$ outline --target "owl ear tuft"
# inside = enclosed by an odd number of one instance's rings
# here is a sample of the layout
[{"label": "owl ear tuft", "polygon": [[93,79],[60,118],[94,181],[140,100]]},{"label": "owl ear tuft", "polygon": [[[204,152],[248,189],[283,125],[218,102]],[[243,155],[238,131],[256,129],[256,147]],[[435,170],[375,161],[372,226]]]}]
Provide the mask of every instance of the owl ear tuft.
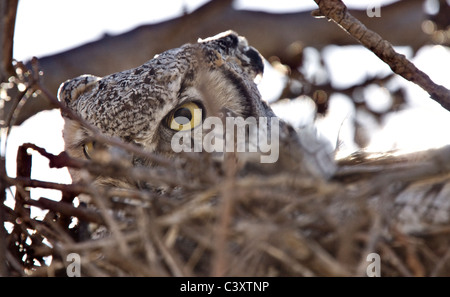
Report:
[{"label": "owl ear tuft", "polygon": [[238,47],[240,39],[239,35],[235,32],[231,30],[230,30],[223,32],[211,37],[204,39],[199,38],[197,43],[206,43],[213,44],[225,52],[227,52],[231,49],[234,49]]},{"label": "owl ear tuft", "polygon": [[243,50],[243,52],[245,56],[248,60],[249,61],[247,67],[249,68],[248,72],[250,72],[254,79],[257,75],[262,75],[264,71],[264,64],[263,59],[261,55],[255,48],[251,47],[247,47],[247,48]]},{"label": "owl ear tuft", "polygon": [[240,36],[235,32],[230,30],[206,39],[199,39],[199,43],[207,44],[214,49],[219,51],[223,57],[232,57],[237,58],[240,62],[239,64],[253,79],[257,76],[263,74],[264,66],[263,58],[259,52],[254,48],[248,45],[247,38]]},{"label": "owl ear tuft", "polygon": [[84,93],[87,92],[96,86],[98,81],[102,78],[92,75],[84,75],[68,80],[61,84],[58,91],[58,100],[69,106],[72,102],[76,101],[79,96]]}]

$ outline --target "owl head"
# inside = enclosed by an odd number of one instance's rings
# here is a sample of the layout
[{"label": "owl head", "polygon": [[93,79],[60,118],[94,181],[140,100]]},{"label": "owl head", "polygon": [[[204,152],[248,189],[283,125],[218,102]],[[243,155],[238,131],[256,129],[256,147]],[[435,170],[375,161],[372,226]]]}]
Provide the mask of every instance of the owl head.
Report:
[{"label": "owl head", "polygon": [[[262,100],[255,83],[256,79],[262,75],[264,66],[263,59],[256,49],[248,45],[247,40],[230,30],[219,35],[163,52],[139,67],[102,77],[83,75],[65,82],[59,88],[58,97],[71,111],[107,135],[121,138],[125,142],[135,143],[148,151],[168,154],[172,154],[171,141],[177,132],[194,130],[206,117],[230,115],[245,118],[275,117],[273,113]],[[63,113],[65,120],[64,137],[66,148],[70,155],[80,158],[91,158],[98,147],[90,140],[90,132],[79,123]]]},{"label": "owl head", "polygon": [[[281,146],[278,142],[268,140],[269,148],[269,162],[278,161],[278,149],[283,149],[291,155],[295,155],[295,161],[285,157],[285,164],[303,168],[302,163],[312,163],[303,157],[303,152],[313,155],[312,160],[322,158],[317,147],[322,145],[322,141],[315,141],[315,137],[308,132],[303,133],[304,144],[295,132],[284,124],[276,121],[276,116],[267,104],[262,100],[255,81],[263,72],[264,66],[263,59],[256,49],[248,45],[247,40],[231,31],[227,31],[216,36],[163,52],[139,67],[108,75],[102,78],[91,75],[83,75],[65,82],[60,87],[58,94],[59,99],[73,113],[96,128],[103,134],[121,139],[125,142],[135,144],[147,151],[174,157],[178,151],[174,147],[174,139],[183,138],[183,144],[191,145],[190,138],[195,143],[205,144],[204,139],[208,135],[196,132],[204,131],[205,123],[210,119],[242,119],[244,135],[239,141],[247,143],[243,160],[262,161],[260,139],[278,140],[278,132],[284,135],[284,140],[291,144]],[[103,158],[107,161],[112,158],[107,154],[96,154],[103,149],[108,147],[92,141],[92,133],[77,121],[63,113],[65,120],[64,136],[66,151],[75,158]],[[150,161],[132,157],[132,165],[151,165]],[[318,171],[313,167],[324,167],[319,159],[313,163],[311,172]],[[220,120],[209,124],[209,129],[220,125]],[[307,142],[312,143],[313,149],[307,149]],[[214,139],[226,138],[223,133]],[[257,133],[246,133],[255,129],[259,129]],[[284,131],[272,130],[276,126]],[[218,142],[214,140],[216,148]]]}]

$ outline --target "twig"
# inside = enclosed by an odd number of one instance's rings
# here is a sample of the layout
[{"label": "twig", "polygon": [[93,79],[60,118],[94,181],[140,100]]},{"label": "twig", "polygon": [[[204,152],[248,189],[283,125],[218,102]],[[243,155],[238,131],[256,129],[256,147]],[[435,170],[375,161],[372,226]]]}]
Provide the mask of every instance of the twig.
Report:
[{"label": "twig", "polygon": [[[115,238],[110,237],[106,237],[98,240],[91,240],[82,242],[72,243],[62,243],[61,250],[68,252],[89,252],[100,249],[115,248],[118,244]],[[140,240],[140,233],[136,231],[127,233],[122,238],[129,244],[133,242],[136,242]]]},{"label": "twig", "polygon": [[[19,177],[30,178],[31,174],[32,159],[31,155],[28,154],[27,149],[26,147],[20,146],[17,153],[16,164],[17,168],[16,169],[16,175]],[[15,198],[16,198],[15,210],[22,208],[25,201],[25,197],[22,196],[20,192],[18,193],[17,193]],[[29,191],[26,191],[27,195],[29,195]]]},{"label": "twig", "polygon": [[63,184],[51,182],[43,181],[27,178],[22,177],[18,177],[14,178],[6,177],[5,180],[11,185],[19,185],[23,187],[29,187],[49,189],[53,189],[58,190],[64,192],[75,193],[79,194],[80,193],[88,193],[86,186],[75,184]]},{"label": "twig", "polygon": [[314,0],[319,7],[319,11],[312,12],[316,16],[325,16],[332,20],[348,33],[376,55],[390,67],[392,71],[406,79],[418,85],[428,92],[432,99],[439,103],[444,108],[450,111],[450,90],[441,85],[434,83],[429,76],[420,70],[403,55],[396,52],[391,44],[376,33],[370,30],[357,19],[349,13],[344,3],[340,0]]},{"label": "twig", "polygon": [[[100,163],[93,160],[84,160],[72,158],[64,151],[57,155],[50,154],[44,149],[30,143],[24,143],[21,147],[34,149],[49,160],[50,168],[63,168],[65,167],[79,169],[83,169],[95,175],[103,176],[116,177],[120,178],[125,176],[136,182],[139,181],[158,182],[160,184],[164,184],[172,186],[184,186],[188,188],[192,188],[197,186],[191,182],[187,182],[184,178],[174,178],[173,174],[173,170],[168,169],[169,165],[158,168],[154,168],[154,170],[149,170],[149,168],[125,166],[125,165],[115,162],[111,162],[107,164]],[[80,193],[86,192],[81,189]]]},{"label": "twig", "polygon": [[179,259],[177,254],[172,251],[174,250],[169,249],[163,241],[161,237],[160,233],[156,225],[150,224],[149,229],[150,236],[153,241],[160,252],[162,257],[165,261],[166,264],[173,275],[178,277],[187,276],[185,269],[187,267],[184,267]]},{"label": "twig", "polygon": [[405,264],[399,257],[395,252],[390,245],[387,244],[382,241],[379,241],[380,248],[382,252],[383,257],[383,261],[389,261],[397,270],[400,274],[400,275],[408,277],[412,277],[412,273],[409,270],[405,265]]},{"label": "twig", "polygon": [[278,260],[282,263],[283,263],[287,266],[289,266],[292,271],[301,276],[309,277],[316,276],[316,274],[312,271],[308,267],[303,265],[291,257],[282,250],[273,246],[269,244],[266,244],[262,246],[261,245],[260,249],[272,257]]},{"label": "twig", "polygon": [[77,217],[79,219],[84,221],[97,223],[100,224],[104,224],[104,221],[100,215],[96,212],[90,209],[79,208],[75,207],[68,203],[55,201],[42,197],[37,200],[31,200],[33,199],[28,200],[25,204],[32,206],[38,207],[42,209],[60,213],[64,215]]},{"label": "twig", "polygon": [[7,185],[3,178],[3,174],[5,173],[5,159],[1,155],[0,158],[0,214],[0,277],[4,277],[8,275],[7,271],[7,266],[6,257],[7,247],[6,232],[4,223],[6,220],[6,215],[3,206],[6,199],[6,187]]},{"label": "twig", "polygon": [[229,226],[231,222],[234,196],[234,190],[237,168],[237,161],[235,153],[225,154],[224,164],[226,173],[225,181],[221,189],[221,202],[218,210],[218,216],[215,251],[212,270],[213,276],[224,276],[228,267],[227,262],[228,249],[227,240],[229,236]]},{"label": "twig", "polygon": [[153,223],[149,220],[148,213],[142,208],[136,208],[137,220],[137,227],[140,237],[143,242],[145,253],[145,258],[148,262],[148,266],[153,267],[154,271],[158,271],[158,276],[169,276],[166,271],[161,264],[160,259],[158,256],[156,249],[152,240],[151,241],[151,236],[148,231],[148,226]]},{"label": "twig", "polygon": [[14,75],[14,68],[12,64],[13,50],[13,41],[15,24],[16,12],[17,12],[18,0],[11,0],[7,1],[0,1],[0,13],[1,17],[0,22],[0,35],[1,39],[0,41],[1,45],[0,52],[0,82],[7,81],[8,76]]},{"label": "twig", "polygon": [[432,271],[431,270],[430,276],[435,277],[441,275],[443,276],[442,272],[443,268],[447,265],[449,265],[450,257],[450,248],[447,248],[447,250],[445,253],[439,260]]},{"label": "twig", "polygon": [[127,243],[124,239],[124,234],[123,234],[118,222],[114,219],[113,215],[109,212],[109,208],[105,199],[100,193],[100,191],[93,189],[94,192],[92,196],[93,202],[98,208],[106,225],[110,231],[113,238],[117,241],[118,245],[118,250],[122,256],[129,255],[130,251],[129,247]]}]

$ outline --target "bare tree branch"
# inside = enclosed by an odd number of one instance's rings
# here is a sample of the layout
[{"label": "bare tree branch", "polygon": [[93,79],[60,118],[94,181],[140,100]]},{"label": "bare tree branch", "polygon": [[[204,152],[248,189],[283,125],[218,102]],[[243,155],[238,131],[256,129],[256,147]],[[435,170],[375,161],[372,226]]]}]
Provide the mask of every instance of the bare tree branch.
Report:
[{"label": "bare tree branch", "polygon": [[[441,85],[434,83],[429,76],[420,70],[403,55],[396,52],[391,43],[385,40],[378,34],[370,30],[357,19],[349,13],[344,3],[340,0],[315,0],[319,7],[320,14],[332,20],[348,33],[376,55],[383,61],[390,66],[393,71],[404,78],[418,85],[430,94],[431,98],[440,104],[445,109],[450,110],[450,90]],[[320,15],[316,13],[318,17]]]},{"label": "bare tree branch", "polygon": [[18,0],[0,0],[0,15],[1,17],[0,24],[0,82],[7,81],[8,77],[12,76],[14,73],[14,69],[12,64],[13,54],[13,42],[15,22],[16,14],[17,10]]},{"label": "bare tree branch", "polygon": [[2,156],[0,156],[0,277],[4,277],[8,275],[8,271],[6,262],[7,244],[7,239],[6,235],[7,233],[5,229],[4,223],[6,220],[6,215],[4,210],[2,206],[6,199],[6,191],[7,185],[4,180],[4,176],[6,176],[5,163],[5,158]]}]

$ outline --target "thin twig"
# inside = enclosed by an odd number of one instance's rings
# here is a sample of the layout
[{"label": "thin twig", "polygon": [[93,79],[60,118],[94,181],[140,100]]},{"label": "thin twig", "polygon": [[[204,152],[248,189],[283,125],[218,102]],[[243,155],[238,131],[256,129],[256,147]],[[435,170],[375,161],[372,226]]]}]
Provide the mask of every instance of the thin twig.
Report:
[{"label": "thin twig", "polygon": [[8,275],[7,264],[6,260],[7,244],[7,233],[5,229],[6,215],[3,206],[6,199],[6,190],[7,184],[4,182],[3,175],[5,171],[5,160],[1,155],[0,157],[0,214],[0,277],[4,277]]},{"label": "thin twig", "polygon": [[229,227],[232,217],[232,211],[234,203],[234,186],[236,177],[237,163],[236,154],[232,153],[227,153],[225,156],[225,161],[224,163],[226,174],[225,180],[221,189],[221,204],[218,210],[219,214],[218,217],[216,238],[215,242],[216,244],[212,270],[213,276],[224,276],[228,267],[227,263],[228,249],[227,241],[230,232]]},{"label": "thin twig", "polygon": [[44,210],[48,210],[59,213],[64,215],[76,217],[81,220],[95,223],[100,224],[104,224],[104,221],[101,215],[97,212],[90,209],[85,208],[75,207],[68,203],[55,201],[45,198],[41,198],[37,200],[30,199],[25,203],[28,205],[38,207]]}]

